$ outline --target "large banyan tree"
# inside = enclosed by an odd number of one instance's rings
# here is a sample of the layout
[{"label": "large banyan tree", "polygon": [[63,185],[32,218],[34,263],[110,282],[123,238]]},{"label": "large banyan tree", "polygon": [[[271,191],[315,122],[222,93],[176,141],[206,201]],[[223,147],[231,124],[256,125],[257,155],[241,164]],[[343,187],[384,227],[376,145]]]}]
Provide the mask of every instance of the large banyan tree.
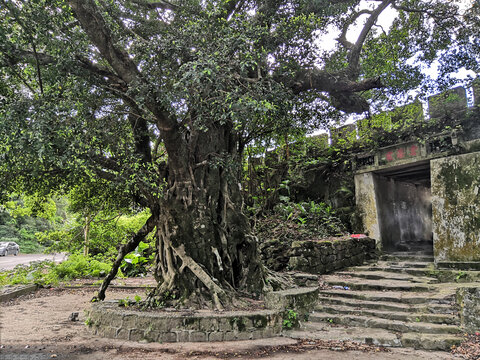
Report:
[{"label": "large banyan tree", "polygon": [[[84,189],[85,201],[94,196],[97,203],[148,209],[151,215],[141,229],[121,248],[115,265],[97,296],[102,300],[123,256],[134,249],[144,236],[154,231],[156,239],[156,259],[154,271],[158,286],[151,296],[152,302],[167,291],[175,291],[184,299],[207,299],[219,309],[228,304],[232,295],[240,293],[259,297],[267,288],[266,271],[259,260],[256,239],[244,214],[240,182],[244,147],[256,138],[298,127],[335,109],[344,113],[363,113],[369,111],[369,98],[378,101],[424,84],[427,79],[420,69],[441,57],[439,71],[445,74],[463,66],[477,70],[471,54],[478,53],[478,5],[473,4],[459,9],[454,1],[430,0],[220,0],[1,0],[0,5],[0,175],[3,194],[13,191],[44,193],[51,191],[67,191],[73,187]],[[324,34],[337,31],[336,45],[323,51]],[[380,26],[379,20],[387,10],[391,22]]]}]

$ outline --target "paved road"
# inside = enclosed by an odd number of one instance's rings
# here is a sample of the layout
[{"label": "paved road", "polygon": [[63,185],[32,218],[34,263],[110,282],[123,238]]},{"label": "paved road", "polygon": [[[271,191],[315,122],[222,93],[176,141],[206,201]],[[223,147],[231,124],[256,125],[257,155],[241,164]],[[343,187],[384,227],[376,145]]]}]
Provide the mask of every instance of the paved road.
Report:
[{"label": "paved road", "polygon": [[42,260],[52,260],[56,262],[60,262],[66,259],[66,254],[62,253],[57,254],[48,254],[50,255],[42,254],[20,254],[16,256],[11,255],[5,256],[0,256],[0,270],[9,270],[13,269],[16,265],[23,264],[29,264],[30,262]]}]

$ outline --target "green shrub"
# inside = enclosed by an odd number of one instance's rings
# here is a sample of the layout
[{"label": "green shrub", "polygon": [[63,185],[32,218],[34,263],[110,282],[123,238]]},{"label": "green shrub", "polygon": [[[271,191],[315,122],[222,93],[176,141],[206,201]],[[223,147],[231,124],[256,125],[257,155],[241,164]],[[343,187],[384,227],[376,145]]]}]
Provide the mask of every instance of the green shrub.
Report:
[{"label": "green shrub", "polygon": [[132,277],[143,275],[147,273],[149,266],[153,263],[154,255],[153,251],[150,245],[143,242],[140,242],[134,252],[126,255],[120,267],[121,270],[125,276]]},{"label": "green shrub", "polygon": [[98,277],[106,275],[111,269],[111,264],[106,263],[90,257],[77,254],[71,254],[67,260],[55,266],[52,270],[60,280],[68,280],[87,277]]},{"label": "green shrub", "polygon": [[55,274],[50,274],[50,270],[56,265],[51,261],[37,261],[39,262],[34,262],[29,265],[17,265],[13,270],[0,273],[0,286],[7,285],[25,284],[34,283],[42,285],[50,284],[58,282]]},{"label": "green shrub", "polygon": [[106,275],[111,269],[111,264],[94,258],[77,254],[73,254],[66,260],[59,264],[49,261],[34,262],[29,265],[18,265],[12,271],[0,272],[0,286],[5,285],[27,284],[32,283],[40,285],[55,285],[62,281],[66,281],[79,278],[101,277]]}]

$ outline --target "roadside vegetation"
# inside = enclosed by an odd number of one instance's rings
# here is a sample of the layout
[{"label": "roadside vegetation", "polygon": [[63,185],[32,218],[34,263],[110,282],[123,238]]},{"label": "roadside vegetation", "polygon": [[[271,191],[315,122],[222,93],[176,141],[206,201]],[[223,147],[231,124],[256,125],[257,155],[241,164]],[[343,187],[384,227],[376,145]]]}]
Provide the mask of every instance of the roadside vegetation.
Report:
[{"label": "roadside vegetation", "polygon": [[103,259],[99,260],[93,257],[85,256],[78,254],[73,254],[65,261],[59,264],[49,261],[34,262],[29,265],[17,265],[14,270],[8,271],[0,272],[0,286],[8,285],[27,284],[36,284],[40,286],[54,286],[62,282],[80,278],[99,278],[105,275],[111,269],[111,264],[107,263]]},{"label": "roadside vegetation", "polygon": [[[137,231],[149,215],[147,211],[138,212],[130,211],[115,214],[107,211],[99,211],[87,216],[76,208],[74,198],[70,195],[56,198],[20,197],[14,195],[0,210],[0,237],[2,241],[14,241],[19,244],[21,253],[68,253],[68,259],[59,264],[49,261],[35,262],[28,266],[20,265],[13,270],[0,272],[0,286],[34,283],[41,286],[55,286],[62,282],[83,278],[101,279],[110,271],[120,246],[126,242],[129,236]],[[144,242],[140,242],[136,249],[125,257],[121,265],[118,277],[146,275],[153,261],[153,237],[147,237]]]}]

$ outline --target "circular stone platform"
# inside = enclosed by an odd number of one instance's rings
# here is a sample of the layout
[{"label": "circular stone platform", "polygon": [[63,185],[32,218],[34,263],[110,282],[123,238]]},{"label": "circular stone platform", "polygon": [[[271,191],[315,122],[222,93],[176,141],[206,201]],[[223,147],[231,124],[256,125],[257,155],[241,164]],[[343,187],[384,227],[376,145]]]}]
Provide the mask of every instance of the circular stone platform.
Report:
[{"label": "circular stone platform", "polygon": [[161,342],[195,342],[241,340],[264,338],[278,336],[282,332],[283,310],[265,310],[217,312],[207,310],[195,311],[142,311],[119,307],[118,301],[106,301],[92,304],[91,308],[87,311],[86,325],[96,334],[104,337],[138,341]]}]

